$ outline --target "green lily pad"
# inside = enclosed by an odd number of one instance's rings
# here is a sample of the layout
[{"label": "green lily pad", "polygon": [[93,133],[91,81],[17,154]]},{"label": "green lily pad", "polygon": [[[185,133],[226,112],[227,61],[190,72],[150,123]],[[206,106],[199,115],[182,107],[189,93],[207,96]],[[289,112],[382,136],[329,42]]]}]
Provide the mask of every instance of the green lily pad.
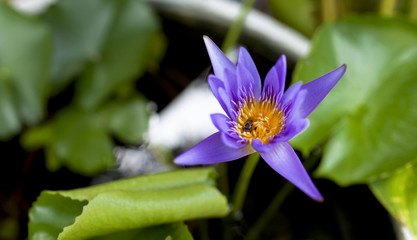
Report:
[{"label": "green lily pad", "polygon": [[310,54],[297,65],[293,80],[301,80],[310,81],[343,64],[347,64],[347,70],[345,75],[315,111],[309,116],[310,126],[306,131],[291,141],[294,147],[301,149],[304,153],[308,153],[313,147],[327,142],[324,149],[323,158],[317,173],[320,176],[329,178],[342,185],[370,182],[390,174],[397,169],[408,163],[417,153],[417,130],[415,126],[417,119],[417,111],[413,110],[417,103],[417,71],[414,66],[417,59],[417,27],[403,19],[387,19],[371,16],[364,17],[355,17],[323,27],[314,38]]},{"label": "green lily pad", "polygon": [[372,191],[379,200],[398,221],[407,226],[414,237],[417,238],[417,182],[415,181],[417,177],[417,163],[413,162],[398,170],[390,176],[382,180],[374,182],[369,185]]},{"label": "green lily pad", "polygon": [[135,240],[140,239],[157,240],[161,239],[172,240],[192,240],[193,238],[191,234],[188,229],[187,225],[181,222],[177,222],[179,223],[166,224],[155,226],[137,229],[118,232],[110,234],[103,236],[91,238],[91,240]]},{"label": "green lily pad", "polygon": [[[190,169],[137,177],[85,188],[66,191],[44,191],[32,207],[30,211],[29,234],[30,239],[88,239],[94,237],[111,234],[110,236],[134,235],[140,232],[146,236],[160,236],[157,231],[162,227],[148,228],[154,226],[159,226],[171,228],[169,235],[179,234],[180,239],[189,239],[190,235],[184,232],[183,226],[172,227],[168,225],[195,218],[222,217],[228,214],[229,210],[226,199],[214,186],[215,171],[211,169]],[[139,229],[133,232],[127,231],[132,229]]]}]

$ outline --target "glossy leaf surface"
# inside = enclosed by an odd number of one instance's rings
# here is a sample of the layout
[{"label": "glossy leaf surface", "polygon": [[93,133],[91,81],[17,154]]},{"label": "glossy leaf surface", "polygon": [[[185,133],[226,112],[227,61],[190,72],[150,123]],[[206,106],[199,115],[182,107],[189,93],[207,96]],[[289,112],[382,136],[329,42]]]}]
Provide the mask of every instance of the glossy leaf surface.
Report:
[{"label": "glossy leaf surface", "polygon": [[[112,238],[98,238],[102,239],[113,239],[118,236],[141,236],[135,234],[144,234],[144,236],[156,236],[148,239],[160,239],[161,234],[165,237],[176,234],[182,239],[190,239],[190,235],[184,230],[184,226],[180,225],[173,227],[177,222],[198,218],[217,217],[225,216],[229,211],[226,198],[213,186],[215,174],[214,169],[189,169],[126,179],[92,187],[65,191],[44,191],[34,204],[30,211],[29,235],[31,239],[86,239],[111,234]],[[128,229],[138,229],[132,232]],[[164,230],[168,235],[163,234]]]}]

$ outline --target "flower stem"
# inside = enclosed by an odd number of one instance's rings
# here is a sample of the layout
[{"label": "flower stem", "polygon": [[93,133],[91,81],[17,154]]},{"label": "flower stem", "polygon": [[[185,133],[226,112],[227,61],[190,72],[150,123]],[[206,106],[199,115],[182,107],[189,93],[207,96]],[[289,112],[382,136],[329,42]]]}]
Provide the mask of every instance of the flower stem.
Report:
[{"label": "flower stem", "polygon": [[335,0],[321,0],[321,4],[322,20],[324,22],[329,22],[334,21],[337,19],[338,13],[337,8],[337,4]]},{"label": "flower stem", "polygon": [[228,31],[224,41],[222,45],[222,51],[227,54],[236,43],[237,42],[245,22],[246,17],[253,6],[256,0],[244,0],[242,4],[239,12],[237,17],[233,23]]},{"label": "flower stem", "polygon": [[200,239],[203,240],[209,240],[208,225],[208,224],[207,220],[202,220],[198,221],[198,226],[200,235]]},{"label": "flower stem", "polygon": [[279,191],[271,202],[269,206],[265,209],[261,216],[249,231],[245,238],[245,240],[254,240],[259,239],[259,236],[263,229],[276,213],[288,195],[294,190],[295,186],[289,182],[286,182],[282,188]]},{"label": "flower stem", "polygon": [[220,163],[218,164],[219,178],[219,188],[222,193],[228,198],[230,194],[228,178],[228,173],[227,175],[228,170],[227,163]]},{"label": "flower stem", "polygon": [[[257,221],[253,226],[248,232],[244,240],[253,240],[260,239],[259,236],[261,232],[262,232],[264,228],[273,217],[279,209],[287,197],[296,187],[290,182],[286,182],[282,188],[278,192],[270,204],[264,211]],[[320,158],[320,154],[314,154],[303,163],[307,171],[313,167]]]},{"label": "flower stem", "polygon": [[237,214],[241,212],[244,201],[248,187],[249,183],[255,168],[258,162],[260,157],[259,153],[256,152],[248,157],[245,163],[238,179],[236,188],[233,194],[232,203],[233,208],[231,214],[232,218],[236,218]]}]

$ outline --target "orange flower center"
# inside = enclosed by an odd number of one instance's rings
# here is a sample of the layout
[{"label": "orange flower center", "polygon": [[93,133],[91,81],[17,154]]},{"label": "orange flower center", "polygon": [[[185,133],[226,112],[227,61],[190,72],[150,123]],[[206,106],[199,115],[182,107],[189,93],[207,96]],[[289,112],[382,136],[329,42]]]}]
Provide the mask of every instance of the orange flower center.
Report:
[{"label": "orange flower center", "polygon": [[261,140],[263,144],[267,144],[272,140],[274,136],[282,131],[285,123],[284,114],[278,106],[277,102],[272,98],[265,99],[261,98],[257,101],[253,98],[248,98],[245,102],[239,104],[238,111],[234,128],[240,137],[245,140],[245,142],[251,144],[253,139],[257,139]]}]

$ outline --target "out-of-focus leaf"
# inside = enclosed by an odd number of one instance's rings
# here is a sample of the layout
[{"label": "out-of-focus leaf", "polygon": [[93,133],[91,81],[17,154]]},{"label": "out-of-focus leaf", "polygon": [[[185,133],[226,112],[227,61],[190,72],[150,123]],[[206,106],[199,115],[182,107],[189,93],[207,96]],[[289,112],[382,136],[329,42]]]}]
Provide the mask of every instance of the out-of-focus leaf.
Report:
[{"label": "out-of-focus leaf", "polygon": [[19,116],[19,114],[17,111],[17,106],[13,92],[12,80],[9,77],[7,73],[8,71],[4,69],[0,69],[1,70],[6,73],[0,75],[0,139],[5,139],[10,136],[11,136],[19,131],[21,127]]},{"label": "out-of-focus leaf", "polygon": [[148,102],[138,97],[127,101],[117,101],[106,105],[102,111],[102,113],[107,120],[108,118],[108,127],[111,132],[120,140],[125,143],[132,144],[138,144],[142,139],[145,132],[148,128],[148,125],[150,116],[150,112],[147,106]]},{"label": "out-of-focus leaf", "polygon": [[61,112],[59,116],[57,116],[53,123],[54,131],[54,141],[52,145],[56,153],[68,167],[74,171],[87,175],[93,175],[109,167],[114,163],[113,148],[113,144],[111,139],[103,128],[98,118],[97,118],[92,114],[71,109],[71,110]]},{"label": "out-of-focus leaf", "polygon": [[131,100],[116,101],[106,105],[102,101],[120,86],[135,78],[145,70],[146,65],[158,58],[161,49],[155,49],[151,47],[156,37],[163,38],[158,33],[159,23],[151,8],[144,1],[128,0],[93,0],[89,1],[73,0],[62,0],[54,4],[42,17],[51,27],[54,38],[54,50],[53,68],[51,74],[53,83],[61,86],[81,71],[88,60],[87,68],[81,73],[80,81],[76,91],[76,104],[58,112],[49,123],[33,128],[23,136],[22,143],[29,149],[44,147],[47,160],[47,168],[54,171],[63,165],[76,172],[86,175],[93,175],[109,167],[114,163],[112,134],[124,142],[130,144],[137,144],[141,139],[148,125],[149,113],[146,109],[144,99],[127,97]]},{"label": "out-of-focus leaf", "polygon": [[81,106],[87,109],[92,109],[96,107],[118,87],[124,83],[134,80],[139,76],[144,73],[148,61],[155,53],[151,51],[154,38],[160,36],[156,33],[159,29],[159,22],[151,8],[143,1],[128,0],[123,1],[119,1],[119,11],[104,47],[99,59],[89,64],[82,76],[77,89],[77,99]]},{"label": "out-of-focus leaf", "polygon": [[21,138],[21,144],[26,150],[31,151],[44,147],[45,149],[46,166],[49,171],[55,171],[59,169],[62,165],[62,161],[57,154],[53,146],[55,141],[54,132],[54,128],[52,124],[46,124],[48,125],[38,126],[34,127],[24,133]]},{"label": "out-of-focus leaf", "polygon": [[53,144],[51,144],[45,146],[45,150],[46,164],[46,168],[50,171],[56,171],[64,164],[60,158],[57,154],[53,147]]},{"label": "out-of-focus leaf", "polygon": [[269,0],[269,3],[274,14],[279,20],[283,22],[296,29],[307,36],[311,36],[316,28],[319,24],[318,14],[317,7],[317,1],[311,0],[294,0],[290,1],[284,0]]},{"label": "out-of-focus leaf", "polygon": [[30,125],[36,124],[43,117],[46,98],[46,87],[51,55],[51,35],[46,26],[36,19],[25,16],[18,13],[5,2],[1,0],[0,5],[0,67],[1,71],[0,84],[1,89],[0,118],[0,137],[4,139],[18,132],[20,128],[21,122]]},{"label": "out-of-focus leaf", "polygon": [[62,165],[69,167],[72,171],[87,175],[94,175],[114,164],[113,143],[105,127],[105,122],[95,114],[87,112],[74,108],[68,108],[58,113],[55,118],[45,125],[36,127],[27,132],[23,137],[22,142],[25,147],[29,149],[37,148],[41,146],[45,146],[47,165],[50,171],[55,170]]},{"label": "out-of-focus leaf", "polygon": [[19,219],[18,221],[17,217],[12,217],[8,216],[10,217],[5,218],[4,217],[0,223],[0,238],[3,239],[17,239],[19,235],[19,226],[20,228]]},{"label": "out-of-focus leaf", "polygon": [[311,123],[309,128],[302,134],[296,137],[292,142],[295,147],[301,149],[305,153],[310,151],[313,146],[320,144],[329,138],[329,142],[325,148],[323,159],[318,171],[318,175],[327,177],[343,185],[372,181],[397,169],[405,164],[417,154],[417,130],[415,126],[417,119],[417,111],[414,107],[417,103],[417,71],[414,66],[417,59],[417,28],[412,24],[402,19],[385,19],[370,16],[366,17],[357,17],[323,27],[313,40],[313,44],[309,56],[298,64],[293,80],[297,81],[301,80],[308,81],[312,80],[342,64],[347,64],[347,72],[343,78],[314,112],[309,117]]},{"label": "out-of-focus leaf", "polygon": [[[116,236],[131,235],[125,230],[140,228],[145,236],[157,236],[155,230],[146,227],[154,226],[198,218],[215,217],[225,216],[229,211],[225,197],[213,186],[215,174],[214,169],[190,169],[137,177],[86,188],[58,192],[44,191],[30,210],[29,235],[31,239],[38,235],[60,240],[73,239],[87,239],[93,237],[110,234]],[[168,234],[183,237],[174,239],[189,239],[183,229],[166,225],[160,227],[164,229],[168,226],[174,231]]]},{"label": "out-of-focus leaf", "polygon": [[183,223],[174,223],[172,224],[167,224],[156,226],[137,229],[114,233],[98,237],[91,238],[91,240],[136,240],[140,239],[153,240],[165,240],[163,239],[170,240],[193,240],[191,233],[188,231],[188,227]]},{"label": "out-of-focus leaf", "polygon": [[111,166],[114,162],[113,148],[114,146],[111,135],[115,136],[125,143],[130,144],[139,144],[147,130],[150,114],[147,107],[147,102],[142,98],[136,97],[128,100],[117,100],[104,106],[97,111],[90,112],[79,109],[73,106],[58,112],[54,118],[48,123],[44,125],[35,127],[26,132],[22,138],[22,144],[27,150],[32,150],[44,147],[45,151],[47,167],[51,171],[57,170],[63,165],[68,167],[73,171],[86,175],[93,175]]},{"label": "out-of-focus leaf", "polygon": [[415,161],[411,164],[407,164],[404,168],[397,170],[398,171],[386,178],[370,184],[370,188],[379,200],[401,223],[406,225],[415,238],[417,238],[417,165]]},{"label": "out-of-focus leaf", "polygon": [[42,147],[47,143],[51,140],[50,139],[54,138],[54,134],[53,129],[50,125],[45,125],[47,126],[39,126],[32,128],[28,131],[24,133],[22,138],[21,139],[21,143],[28,151],[32,151]]},{"label": "out-of-focus leaf", "polygon": [[87,60],[93,61],[97,58],[100,58],[100,51],[109,32],[112,22],[115,17],[118,5],[116,1],[88,0],[60,0],[53,4],[45,13],[42,17],[48,24],[51,27],[54,41],[54,52],[51,75],[51,81],[53,85],[64,84],[82,70]]}]

